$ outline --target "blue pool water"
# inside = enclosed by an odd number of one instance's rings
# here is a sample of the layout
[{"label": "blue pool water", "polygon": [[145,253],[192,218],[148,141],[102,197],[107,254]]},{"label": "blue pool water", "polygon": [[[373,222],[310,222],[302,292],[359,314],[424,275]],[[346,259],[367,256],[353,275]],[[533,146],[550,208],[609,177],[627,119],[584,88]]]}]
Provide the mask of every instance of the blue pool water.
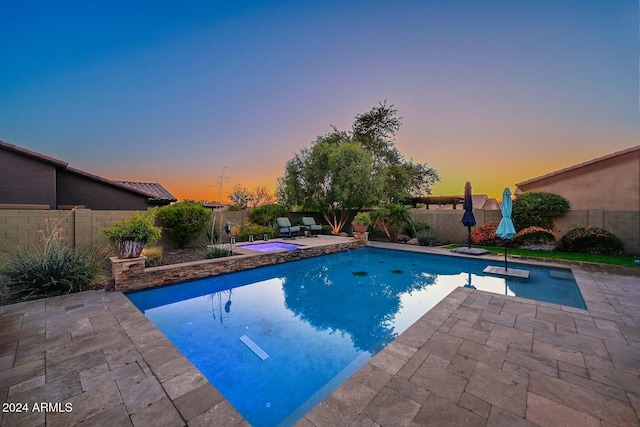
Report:
[{"label": "blue pool water", "polygon": [[583,308],[584,303],[570,270],[539,268],[514,264],[513,268],[526,268],[532,273],[527,281],[485,276],[481,271],[488,265],[487,261],[369,248],[345,252],[127,294],[128,298],[139,308],[242,414],[254,426],[292,425],[398,335],[458,286],[471,286],[483,290]]},{"label": "blue pool water", "polygon": [[250,249],[255,251],[264,252],[269,252],[277,250],[295,250],[300,248],[300,245],[290,243],[282,242],[270,242],[266,243],[261,243],[245,244],[239,245],[236,247]]}]

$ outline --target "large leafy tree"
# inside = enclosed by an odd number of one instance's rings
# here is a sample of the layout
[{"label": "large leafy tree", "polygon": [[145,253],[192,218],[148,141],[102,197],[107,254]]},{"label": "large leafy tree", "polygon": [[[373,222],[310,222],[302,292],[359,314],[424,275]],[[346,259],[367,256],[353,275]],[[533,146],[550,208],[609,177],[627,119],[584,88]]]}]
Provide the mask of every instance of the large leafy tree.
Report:
[{"label": "large leafy tree", "polygon": [[375,204],[380,197],[382,185],[378,177],[373,172],[373,163],[371,154],[358,143],[346,140],[338,144],[327,141],[319,141],[311,148],[304,149],[287,162],[284,177],[281,181],[283,195],[290,204],[299,206],[303,209],[320,211],[335,234],[339,233],[348,218],[347,211]]},{"label": "large leafy tree", "polygon": [[[372,184],[373,193],[363,193],[368,202],[364,204],[359,201],[351,206],[341,204],[341,209],[346,209],[376,205],[380,203],[398,203],[412,196],[418,196],[430,193],[430,187],[439,180],[437,172],[425,164],[405,160],[395,145],[395,136],[401,125],[401,119],[392,105],[387,105],[386,101],[374,107],[366,113],[357,115],[350,131],[342,131],[333,126],[330,133],[317,137],[310,148],[304,148],[292,159],[287,162],[284,176],[279,179],[277,194],[279,202],[291,205],[302,205],[299,201],[304,200],[303,208],[310,209],[313,205],[325,212],[327,199],[319,199],[319,191],[308,192],[310,188],[324,188],[327,184],[327,176],[323,171],[327,166],[329,149],[339,149],[344,146],[359,147],[370,155],[363,168],[368,169],[371,175],[368,179]],[[343,188],[345,183],[339,182],[340,176],[350,180],[358,176],[362,168],[357,171],[353,170],[337,171],[331,175],[332,188]],[[341,221],[337,220],[335,224],[340,225]],[[358,158],[351,156],[352,161]]]}]

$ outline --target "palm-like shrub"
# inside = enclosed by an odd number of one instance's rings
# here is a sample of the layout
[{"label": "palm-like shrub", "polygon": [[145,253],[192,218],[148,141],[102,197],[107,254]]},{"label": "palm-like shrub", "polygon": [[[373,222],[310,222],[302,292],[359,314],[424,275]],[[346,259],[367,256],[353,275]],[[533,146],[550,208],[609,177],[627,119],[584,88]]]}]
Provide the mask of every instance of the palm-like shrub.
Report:
[{"label": "palm-like shrub", "polygon": [[501,246],[504,240],[496,235],[498,224],[496,223],[487,223],[473,230],[471,234],[471,243],[475,245],[488,246]]},{"label": "palm-like shrub", "polygon": [[411,207],[409,206],[396,203],[391,203],[385,206],[379,207],[369,213],[372,223],[376,226],[382,229],[391,242],[395,241],[398,233],[406,226],[412,227],[414,221],[411,215]]},{"label": "palm-like shrub", "polygon": [[562,239],[563,246],[566,251],[591,254],[616,255],[621,255],[624,250],[624,244],[618,237],[608,231],[597,227],[588,226],[573,229],[564,235]]}]

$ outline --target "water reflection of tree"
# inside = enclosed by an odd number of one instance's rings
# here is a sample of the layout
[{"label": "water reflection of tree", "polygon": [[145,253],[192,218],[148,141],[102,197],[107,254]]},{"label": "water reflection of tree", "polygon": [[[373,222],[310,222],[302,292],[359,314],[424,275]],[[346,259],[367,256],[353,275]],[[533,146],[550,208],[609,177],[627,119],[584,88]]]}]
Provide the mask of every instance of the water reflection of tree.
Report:
[{"label": "water reflection of tree", "polygon": [[213,319],[218,319],[222,325],[225,319],[230,313],[232,304],[231,299],[232,289],[229,289],[220,291],[207,295],[207,297],[211,302]]},{"label": "water reflection of tree", "polygon": [[[351,271],[356,269],[342,265],[320,266],[309,270],[304,274],[285,279],[283,286],[286,307],[298,316],[319,330],[339,331],[350,335],[354,346],[360,350],[368,350],[374,347],[384,346],[395,337],[392,320],[401,308],[401,294],[423,289],[435,282],[435,276],[411,270],[407,270],[408,275],[402,275],[406,280],[399,280],[387,271],[363,276],[354,276]],[[389,278],[398,283],[394,285],[389,283]]]}]

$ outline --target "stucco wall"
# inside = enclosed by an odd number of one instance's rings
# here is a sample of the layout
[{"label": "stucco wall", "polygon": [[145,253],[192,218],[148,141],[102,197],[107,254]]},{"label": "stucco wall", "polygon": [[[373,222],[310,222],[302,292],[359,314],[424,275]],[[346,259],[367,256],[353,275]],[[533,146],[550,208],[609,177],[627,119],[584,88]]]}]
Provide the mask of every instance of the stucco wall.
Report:
[{"label": "stucco wall", "polygon": [[47,205],[54,209],[56,208],[56,191],[55,166],[6,150],[0,150],[0,204],[34,204]]},{"label": "stucco wall", "polygon": [[612,211],[637,211],[640,207],[640,149],[628,153],[588,165],[537,181],[530,184],[522,184],[518,185],[521,191],[543,191],[555,193],[561,195],[571,202],[571,210],[605,209]]},{"label": "stucco wall", "polygon": [[[10,251],[38,243],[41,236],[39,231],[62,219],[61,226],[63,230],[60,235],[72,244],[77,245],[101,242],[102,238],[100,231],[115,222],[132,215],[134,211],[97,211],[86,209],[71,211],[39,210],[0,210],[0,248]],[[570,210],[565,217],[555,220],[556,231],[560,237],[573,228],[590,225],[605,228],[624,241],[627,254],[640,256],[640,211]],[[411,214],[416,221],[429,224],[433,228],[438,243],[465,243],[467,238],[467,229],[461,222],[463,211],[414,209]],[[478,226],[487,223],[499,223],[501,216],[500,211],[490,210],[473,210]],[[240,212],[225,212],[220,212],[222,221],[231,221],[233,234],[237,234],[240,224]],[[176,247],[170,236],[164,236],[161,244],[165,247]],[[199,245],[205,242],[196,240],[193,245]]]},{"label": "stucco wall", "polygon": [[145,210],[151,206],[148,202],[148,197],[136,194],[110,186],[64,170],[59,170],[57,178],[57,200],[59,205],[82,205],[88,209],[101,210],[113,210],[117,209],[128,210]]}]

